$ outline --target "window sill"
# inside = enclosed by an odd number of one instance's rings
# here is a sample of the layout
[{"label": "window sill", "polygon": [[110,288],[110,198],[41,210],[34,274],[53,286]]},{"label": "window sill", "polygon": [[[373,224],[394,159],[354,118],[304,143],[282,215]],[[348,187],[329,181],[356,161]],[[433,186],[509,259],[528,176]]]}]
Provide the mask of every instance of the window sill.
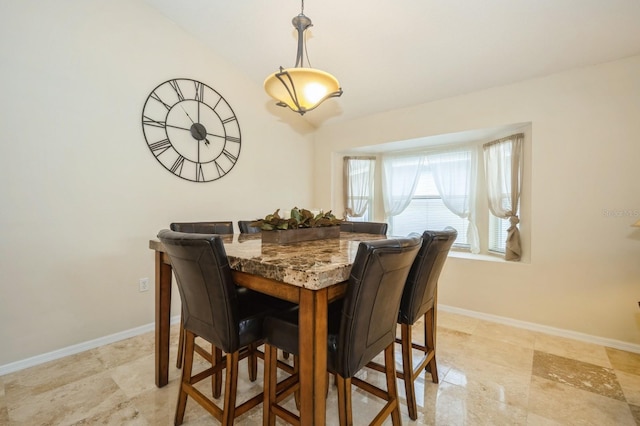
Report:
[{"label": "window sill", "polygon": [[495,254],[475,254],[468,252],[458,251],[452,250],[449,252],[449,256],[457,258],[474,260],[501,263],[520,263],[518,262],[508,262],[504,259],[503,255]]}]

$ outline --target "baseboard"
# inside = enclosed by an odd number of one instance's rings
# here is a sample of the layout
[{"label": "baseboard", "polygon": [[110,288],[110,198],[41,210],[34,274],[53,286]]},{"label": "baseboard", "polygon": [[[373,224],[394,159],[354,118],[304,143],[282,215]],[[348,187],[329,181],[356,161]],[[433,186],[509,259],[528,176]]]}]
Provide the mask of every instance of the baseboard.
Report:
[{"label": "baseboard", "polygon": [[[63,348],[50,352],[0,366],[0,376],[55,360],[119,341],[155,330],[155,323],[150,323],[145,325],[81,343]],[[179,315],[171,318],[171,324],[177,324],[181,320]]]},{"label": "baseboard", "polygon": [[454,307],[445,305],[438,304],[438,309],[443,311],[471,317],[524,329],[585,342],[640,354],[640,345],[622,341],[587,334],[523,321],[513,319]]},{"label": "baseboard", "polygon": [[[524,329],[576,340],[640,354],[640,345],[586,334],[513,319],[439,304],[438,309],[444,311]],[[82,352],[152,331],[155,329],[155,322],[71,346],[4,365],[0,365],[0,376],[38,365]],[[171,324],[177,324],[181,320],[179,315],[171,318]]]}]

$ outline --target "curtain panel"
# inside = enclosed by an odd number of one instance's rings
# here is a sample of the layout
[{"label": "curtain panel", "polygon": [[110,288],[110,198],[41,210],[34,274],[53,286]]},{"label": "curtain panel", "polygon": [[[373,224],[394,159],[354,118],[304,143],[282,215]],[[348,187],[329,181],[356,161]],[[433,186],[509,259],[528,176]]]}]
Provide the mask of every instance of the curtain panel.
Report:
[{"label": "curtain panel", "polygon": [[426,161],[426,156],[423,154],[414,154],[408,155],[399,155],[383,156],[382,161],[382,175],[383,185],[382,189],[385,214],[386,218],[398,215],[404,211],[410,203],[415,192],[422,169]]},{"label": "curtain panel", "polygon": [[505,259],[512,261],[520,260],[522,252],[520,234],[518,227],[519,219],[518,215],[522,181],[522,147],[525,134],[519,133],[483,145],[485,169],[489,207],[492,214],[497,217],[510,220],[510,226],[507,231]]},{"label": "curtain panel", "polygon": [[344,217],[362,217],[369,207],[369,203],[372,195],[373,182],[375,169],[375,157],[343,157],[343,200],[345,208]]},{"label": "curtain panel", "polygon": [[475,222],[476,190],[477,160],[477,148],[470,148],[457,148],[426,153],[428,166],[434,178],[435,184],[445,206],[453,213],[459,217],[468,221],[467,238],[472,253],[480,253],[480,247],[478,229]]}]

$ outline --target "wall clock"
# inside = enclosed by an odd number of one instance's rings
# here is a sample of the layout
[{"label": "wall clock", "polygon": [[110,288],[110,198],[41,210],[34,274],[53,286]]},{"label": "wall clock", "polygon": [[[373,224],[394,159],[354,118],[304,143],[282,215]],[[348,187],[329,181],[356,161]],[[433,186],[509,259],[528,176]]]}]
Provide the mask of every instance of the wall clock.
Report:
[{"label": "wall clock", "polygon": [[207,182],[222,178],[233,168],[239,158],[241,143],[240,127],[236,116],[228,102],[216,91],[204,83],[195,80],[182,78],[169,80],[157,86],[150,94],[145,102],[142,115],[142,125],[145,138],[149,148],[157,160],[170,172],[183,179],[196,182]]}]

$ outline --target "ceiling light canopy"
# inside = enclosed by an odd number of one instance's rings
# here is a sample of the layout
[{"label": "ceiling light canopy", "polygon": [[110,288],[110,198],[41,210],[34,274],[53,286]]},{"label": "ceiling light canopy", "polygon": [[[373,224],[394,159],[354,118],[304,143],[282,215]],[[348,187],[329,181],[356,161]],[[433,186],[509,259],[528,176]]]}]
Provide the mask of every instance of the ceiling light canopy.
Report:
[{"label": "ceiling light canopy", "polygon": [[292,23],[298,34],[297,55],[295,67],[285,69],[281,67],[279,71],[272,74],[265,80],[264,87],[267,93],[277,101],[278,106],[287,107],[302,115],[320,105],[325,99],[341,96],[343,92],[336,78],[327,72],[311,68],[307,57],[308,68],[304,66],[304,52],[306,48],[305,30],[312,25],[312,21],[304,14],[304,0],[302,0],[302,6],[301,13],[292,19]]}]

